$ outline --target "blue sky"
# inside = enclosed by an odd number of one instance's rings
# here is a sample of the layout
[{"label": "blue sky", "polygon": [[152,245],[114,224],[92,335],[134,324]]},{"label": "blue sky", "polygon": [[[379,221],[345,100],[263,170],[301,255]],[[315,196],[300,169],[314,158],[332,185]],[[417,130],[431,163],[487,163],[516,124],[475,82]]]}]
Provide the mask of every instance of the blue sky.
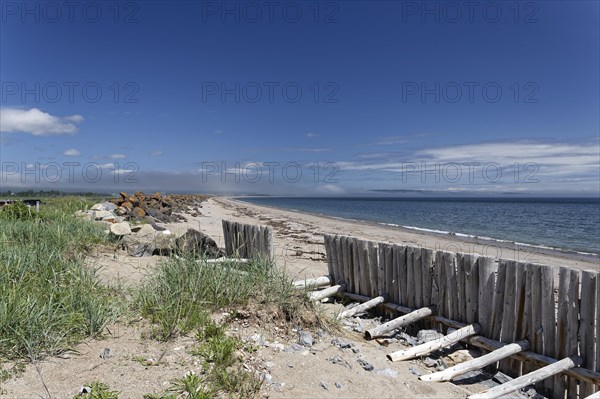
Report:
[{"label": "blue sky", "polygon": [[70,7],[64,3],[0,1],[0,74],[2,187],[60,188],[66,190],[126,191],[145,190],[302,195],[520,195],[580,196],[599,195],[599,85],[599,3],[595,1],[475,2],[353,1],[238,2],[188,1],[81,1]]}]

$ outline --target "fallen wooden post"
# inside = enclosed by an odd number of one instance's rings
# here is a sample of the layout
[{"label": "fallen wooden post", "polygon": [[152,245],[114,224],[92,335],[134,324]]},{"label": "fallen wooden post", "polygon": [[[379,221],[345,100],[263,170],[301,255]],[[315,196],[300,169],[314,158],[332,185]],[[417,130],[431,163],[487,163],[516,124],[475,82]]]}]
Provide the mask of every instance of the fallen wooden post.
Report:
[{"label": "fallen wooden post", "polygon": [[506,358],[511,355],[522,351],[528,349],[529,345],[528,340],[523,340],[516,343],[506,345],[485,355],[472,360],[461,363],[447,369],[434,373],[420,376],[419,379],[426,381],[448,381],[455,377],[473,370],[477,370]]},{"label": "fallen wooden post", "polygon": [[320,276],[320,277],[301,280],[294,281],[292,284],[295,288],[303,288],[312,287],[316,288],[318,287],[331,285],[332,281],[331,276],[328,275],[324,276]]},{"label": "fallen wooden post", "polygon": [[[208,259],[204,260],[207,264],[224,263],[230,262],[233,263],[248,263],[252,260],[251,259],[243,258],[234,258],[220,257],[222,258]],[[202,262],[202,260],[199,261]]]},{"label": "fallen wooden post", "polygon": [[431,353],[444,347],[449,346],[467,337],[478,334],[481,329],[479,325],[475,323],[457,330],[447,335],[442,338],[419,345],[407,349],[394,352],[387,355],[388,359],[394,362],[402,360],[406,360]]},{"label": "fallen wooden post", "polygon": [[572,357],[566,358],[517,378],[503,384],[473,395],[469,396],[469,399],[485,399],[498,398],[522,388],[535,383],[544,379],[550,377],[577,366],[582,363],[582,359],[576,355]]},{"label": "fallen wooden post", "polygon": [[382,336],[427,317],[433,314],[434,307],[424,307],[407,314],[394,319],[365,332],[365,338],[369,340]]},{"label": "fallen wooden post", "polygon": [[337,320],[344,318],[351,317],[357,314],[364,312],[377,306],[387,301],[385,296],[379,296],[372,299],[361,304],[351,308],[343,311],[337,315]]},{"label": "fallen wooden post", "polygon": [[334,295],[338,293],[343,292],[347,289],[345,284],[340,284],[342,285],[336,285],[322,290],[310,292],[309,296],[312,301],[318,301],[323,299]]},{"label": "fallen wooden post", "polygon": [[[524,351],[509,356],[513,359],[542,367],[552,364],[558,360],[554,358],[529,351]],[[567,376],[596,385],[600,385],[600,372],[595,371],[580,367],[568,369],[563,372]],[[502,348],[505,344],[499,341],[480,336],[472,336],[462,340],[476,347],[490,351]],[[446,325],[446,326],[459,329],[465,327],[467,324],[453,320],[437,315],[430,315],[426,319]],[[379,305],[383,308],[404,314],[408,314],[416,310],[408,307],[388,302]],[[337,294],[358,301],[367,301],[372,298],[366,296],[352,293],[341,292]]]},{"label": "fallen wooden post", "polygon": [[590,395],[583,399],[600,399],[600,391],[599,391],[595,393]]}]

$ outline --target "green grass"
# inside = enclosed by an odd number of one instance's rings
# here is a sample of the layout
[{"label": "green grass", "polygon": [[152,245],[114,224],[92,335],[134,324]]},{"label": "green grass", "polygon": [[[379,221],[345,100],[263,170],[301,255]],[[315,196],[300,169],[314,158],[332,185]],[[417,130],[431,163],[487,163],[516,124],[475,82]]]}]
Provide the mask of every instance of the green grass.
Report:
[{"label": "green grass", "polygon": [[72,198],[51,199],[41,208],[40,213],[26,211],[19,205],[4,206],[0,211],[0,359],[19,359],[34,360],[62,351],[83,338],[99,334],[110,320],[116,316],[116,302],[114,293],[98,284],[95,272],[83,266],[84,256],[93,246],[106,243],[106,236],[100,227],[94,224],[76,219],[72,214],[77,210],[89,207],[89,202]]},{"label": "green grass", "polygon": [[167,340],[178,334],[184,334],[205,325],[211,312],[227,308],[235,310],[246,305],[250,302],[254,305],[276,306],[287,321],[295,321],[296,316],[313,310],[312,305],[303,292],[294,289],[286,276],[274,268],[269,262],[259,260],[237,267],[235,263],[209,264],[190,256],[185,258],[172,258],[160,264],[154,274],[141,288],[136,296],[135,303],[142,315],[150,320],[155,326],[153,333],[154,337],[161,340]]}]

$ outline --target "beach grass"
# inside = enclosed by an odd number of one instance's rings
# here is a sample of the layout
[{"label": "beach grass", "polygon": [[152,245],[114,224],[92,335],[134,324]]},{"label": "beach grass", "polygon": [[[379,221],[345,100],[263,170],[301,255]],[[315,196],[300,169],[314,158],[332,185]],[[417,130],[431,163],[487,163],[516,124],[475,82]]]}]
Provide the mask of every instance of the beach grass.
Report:
[{"label": "beach grass", "polygon": [[48,355],[59,353],[85,337],[97,336],[118,313],[118,297],[109,289],[99,284],[94,270],[84,266],[84,257],[95,245],[107,244],[107,237],[100,226],[73,218],[73,212],[91,206],[87,200],[69,197],[48,200],[38,213],[20,203],[3,207],[0,211],[0,360],[36,360]]}]

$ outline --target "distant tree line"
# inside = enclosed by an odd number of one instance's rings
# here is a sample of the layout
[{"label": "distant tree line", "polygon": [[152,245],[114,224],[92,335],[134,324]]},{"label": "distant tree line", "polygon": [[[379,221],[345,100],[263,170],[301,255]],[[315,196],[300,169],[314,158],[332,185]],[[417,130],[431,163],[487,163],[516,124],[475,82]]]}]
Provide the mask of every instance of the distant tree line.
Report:
[{"label": "distant tree line", "polygon": [[0,197],[8,197],[12,196],[25,197],[53,197],[76,196],[94,197],[103,196],[111,196],[111,194],[102,193],[86,192],[62,192],[58,190],[38,190],[38,191],[29,189],[31,190],[20,191],[4,190],[0,190]]}]

